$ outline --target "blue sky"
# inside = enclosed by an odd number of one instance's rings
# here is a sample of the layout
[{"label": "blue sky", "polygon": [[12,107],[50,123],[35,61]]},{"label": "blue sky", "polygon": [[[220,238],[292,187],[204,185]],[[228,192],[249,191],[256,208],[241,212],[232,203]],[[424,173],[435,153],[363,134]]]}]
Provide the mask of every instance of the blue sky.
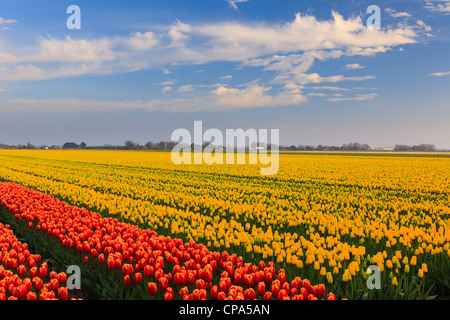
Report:
[{"label": "blue sky", "polygon": [[[367,143],[375,148],[406,144],[434,143],[438,148],[450,149],[450,0],[368,1],[211,0],[171,1],[22,1],[0,1],[0,142],[10,144],[60,145],[68,141],[85,142],[89,145],[122,144],[128,139],[143,144],[148,141],[170,140],[172,130],[179,128],[193,129],[193,120],[203,120],[203,128],[280,129],[280,144],[340,145],[350,142]],[[68,5],[78,5],[81,10],[81,30],[69,30],[66,25]],[[367,29],[367,8],[372,4],[381,8],[381,30]]]}]

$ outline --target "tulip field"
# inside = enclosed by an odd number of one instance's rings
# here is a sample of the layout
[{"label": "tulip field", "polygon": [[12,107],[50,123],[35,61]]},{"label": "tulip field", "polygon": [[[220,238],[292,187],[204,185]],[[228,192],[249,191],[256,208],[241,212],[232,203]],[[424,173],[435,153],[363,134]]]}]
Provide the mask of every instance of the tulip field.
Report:
[{"label": "tulip field", "polygon": [[[277,175],[261,177],[259,165],[174,165],[169,152],[71,150],[0,150],[0,299],[70,299],[66,284],[66,269],[71,264],[81,268],[81,289],[87,299],[209,299],[263,299],[267,300],[344,299],[429,299],[450,294],[450,156],[444,153],[416,154],[353,153],[281,153]],[[368,266],[377,266],[380,288],[368,288]]]}]

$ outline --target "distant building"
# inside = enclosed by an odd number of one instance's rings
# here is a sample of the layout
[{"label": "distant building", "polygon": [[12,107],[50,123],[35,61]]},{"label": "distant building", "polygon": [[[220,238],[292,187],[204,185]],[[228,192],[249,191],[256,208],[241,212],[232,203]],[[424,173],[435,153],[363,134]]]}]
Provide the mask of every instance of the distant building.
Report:
[{"label": "distant building", "polygon": [[376,148],[372,149],[372,150],[379,151],[392,151],[395,149],[392,147],[380,147]]},{"label": "distant building", "polygon": [[63,145],[63,149],[79,149],[82,147],[80,146],[75,143],[71,142],[68,142]]}]

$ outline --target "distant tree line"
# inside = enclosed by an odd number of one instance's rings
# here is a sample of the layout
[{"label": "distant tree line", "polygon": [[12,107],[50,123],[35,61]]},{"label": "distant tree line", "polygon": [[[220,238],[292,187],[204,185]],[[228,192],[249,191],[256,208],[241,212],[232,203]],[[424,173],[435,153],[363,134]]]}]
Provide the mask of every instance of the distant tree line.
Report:
[{"label": "distant tree line", "polygon": [[156,143],[149,141],[143,145],[134,142],[130,140],[126,140],[124,145],[114,145],[106,144],[102,146],[89,146],[84,148],[88,149],[92,149],[111,150],[172,150],[177,143],[172,141],[161,141]]},{"label": "distant tree line", "polygon": [[[63,149],[69,148],[86,149],[117,150],[172,150],[179,142],[172,141],[148,142],[143,145],[141,145],[130,140],[128,140],[122,145],[114,145],[106,144],[102,146],[89,146],[83,141],[79,146],[74,143],[66,143]],[[279,150],[292,151],[363,151],[374,150],[367,144],[363,144],[352,142],[341,146],[323,145],[320,144],[316,146],[310,145],[303,145],[279,146]],[[397,151],[420,151],[424,152],[437,150],[436,146],[432,144],[408,145],[397,144],[392,150]],[[29,142],[25,145],[21,145],[11,146],[0,143],[0,149],[36,149],[37,147]],[[271,150],[273,146],[259,143],[257,144],[253,143],[250,147],[251,150],[261,147],[267,150]],[[61,147],[55,146],[50,147],[44,146],[38,146],[42,149],[46,148],[51,149],[58,149]],[[200,147],[191,143],[191,149],[193,150]],[[205,143],[201,147],[204,148],[209,144]],[[245,148],[236,148],[236,150],[242,150]],[[250,148],[246,147],[247,151]]]},{"label": "distant tree line", "polygon": [[396,151],[436,151],[436,146],[431,144],[421,144],[419,145],[410,146],[408,145],[396,145],[394,149]]},{"label": "distant tree line", "polygon": [[319,145],[315,146],[309,145],[297,145],[299,146],[292,145],[289,147],[280,147],[280,150],[306,151],[366,151],[371,150],[371,147],[367,144],[354,143],[352,142],[353,143],[344,144],[341,146],[337,146]]}]

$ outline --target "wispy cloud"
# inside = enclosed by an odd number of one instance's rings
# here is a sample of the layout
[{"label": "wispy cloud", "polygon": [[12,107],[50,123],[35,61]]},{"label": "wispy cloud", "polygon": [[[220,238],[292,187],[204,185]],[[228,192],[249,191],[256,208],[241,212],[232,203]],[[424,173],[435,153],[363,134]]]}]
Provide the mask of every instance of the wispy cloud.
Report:
[{"label": "wispy cloud", "polygon": [[450,13],[450,0],[427,0],[425,8],[433,12],[443,13],[447,15],[449,15]]},{"label": "wispy cloud", "polygon": [[12,19],[7,19],[0,17],[0,24],[7,24],[16,23],[17,21],[18,20]]},{"label": "wispy cloud", "polygon": [[310,89],[321,90],[340,91],[350,91],[350,89],[340,87],[332,86],[316,86],[314,87],[310,87]]},{"label": "wispy cloud", "polygon": [[191,84],[186,84],[188,85],[184,85],[177,89],[177,92],[181,93],[186,92],[190,92],[194,90],[195,86]]},{"label": "wispy cloud", "polygon": [[378,96],[380,94],[376,93],[372,93],[368,94],[359,94],[355,96],[349,97],[338,97],[330,98],[327,100],[333,102],[346,101],[363,101],[372,100]]},{"label": "wispy cloud", "polygon": [[161,93],[164,94],[173,90],[174,89],[170,86],[166,86],[161,89]]},{"label": "wispy cloud", "polygon": [[329,95],[325,93],[320,93],[310,92],[312,93],[308,93],[307,96],[312,96],[325,97]]},{"label": "wispy cloud", "polygon": [[248,1],[249,0],[226,0],[230,5],[230,6],[236,10],[238,10],[238,8],[236,4],[239,3],[244,3]]},{"label": "wispy cloud", "polygon": [[13,99],[0,102],[0,113],[7,113],[67,112],[97,112],[117,110],[125,110],[136,109],[148,111],[183,112],[196,112],[203,111],[210,112],[234,109],[240,109],[270,107],[280,107],[298,105],[305,103],[309,100],[303,95],[295,91],[287,90],[277,93],[273,93],[271,87],[265,87],[256,85],[241,89],[221,86],[208,92],[202,96],[198,95],[196,97],[188,99],[154,99],[146,101],[139,100],[131,101],[101,101],[70,99]]},{"label": "wispy cloud", "polygon": [[361,64],[357,64],[358,63],[354,64],[346,64],[345,68],[348,70],[360,69],[364,69],[366,67],[359,65]]},{"label": "wispy cloud", "polygon": [[385,11],[387,13],[392,17],[394,18],[411,17],[411,16],[412,15],[407,12],[398,12],[395,10],[390,8],[386,8]]},{"label": "wispy cloud", "polygon": [[430,74],[430,76],[438,76],[438,77],[450,75],[450,71],[446,72],[438,72]]}]

